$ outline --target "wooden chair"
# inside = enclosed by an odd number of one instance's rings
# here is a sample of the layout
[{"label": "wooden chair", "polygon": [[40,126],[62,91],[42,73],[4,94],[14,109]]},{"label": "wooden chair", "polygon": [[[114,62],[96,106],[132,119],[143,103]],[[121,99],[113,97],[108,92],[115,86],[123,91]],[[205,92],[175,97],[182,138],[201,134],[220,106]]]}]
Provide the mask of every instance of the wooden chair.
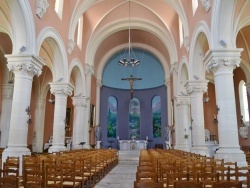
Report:
[{"label": "wooden chair", "polygon": [[178,181],[174,182],[174,188],[202,188],[202,182],[185,181]]},{"label": "wooden chair", "polygon": [[163,188],[162,183],[158,182],[140,181],[141,182],[134,181],[134,188]]},{"label": "wooden chair", "polygon": [[43,182],[44,182],[43,180],[42,171],[41,171],[38,169],[32,169],[28,170],[26,169],[23,174],[24,178],[23,179],[24,183],[23,183],[25,188],[39,188],[43,187]]},{"label": "wooden chair", "polygon": [[213,186],[211,187],[216,188],[242,188],[242,182],[238,181],[224,181],[220,182],[213,182]]},{"label": "wooden chair", "polygon": [[49,164],[45,166],[44,184],[44,186],[47,188],[62,188],[63,186],[63,178],[61,165],[51,164]]},{"label": "wooden chair", "polygon": [[163,180],[164,186],[166,182],[166,187],[169,188],[169,187],[173,187],[175,181],[189,181],[189,178],[190,174],[188,173],[182,173],[179,172],[175,173],[168,173],[167,176],[166,181],[164,181]]},{"label": "wooden chair", "polygon": [[0,187],[3,188],[19,188],[20,186],[19,173],[19,169],[0,169]]},{"label": "wooden chair", "polygon": [[152,181],[157,182],[158,178],[157,177],[157,173],[147,172],[136,172],[136,180],[137,182],[142,181],[146,181],[144,180],[150,181],[148,180]]}]

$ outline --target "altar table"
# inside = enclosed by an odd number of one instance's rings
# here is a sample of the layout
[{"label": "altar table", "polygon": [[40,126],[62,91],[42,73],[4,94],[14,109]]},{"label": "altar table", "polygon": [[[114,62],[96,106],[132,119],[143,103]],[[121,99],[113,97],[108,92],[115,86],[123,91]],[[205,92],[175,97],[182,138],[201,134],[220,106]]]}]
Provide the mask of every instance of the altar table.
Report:
[{"label": "altar table", "polygon": [[119,140],[119,149],[124,151],[128,151],[137,150],[137,151],[143,149],[147,149],[147,141],[145,140]]}]

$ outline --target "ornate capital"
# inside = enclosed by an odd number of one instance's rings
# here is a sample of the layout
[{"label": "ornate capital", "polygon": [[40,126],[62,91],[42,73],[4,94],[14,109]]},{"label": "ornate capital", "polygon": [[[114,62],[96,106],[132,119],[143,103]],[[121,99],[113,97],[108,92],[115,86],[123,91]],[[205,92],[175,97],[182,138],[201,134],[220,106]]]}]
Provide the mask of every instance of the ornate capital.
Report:
[{"label": "ornate capital", "polygon": [[170,73],[173,74],[178,74],[178,62],[174,62],[174,63],[170,65]]},{"label": "ornate capital", "polygon": [[85,97],[72,97],[72,102],[74,106],[74,107],[82,109],[86,108],[87,106]]},{"label": "ornate capital", "polygon": [[184,38],[184,46],[187,52],[189,52],[190,47],[188,46],[190,45],[189,38],[190,37],[186,36]]},{"label": "ornate capital", "polygon": [[44,63],[37,58],[33,57],[35,56],[25,55],[5,55],[5,58],[6,56],[8,62],[7,66],[10,71],[14,72],[15,76],[15,78],[20,77],[24,77],[33,78],[35,74],[36,75],[39,76],[42,72],[41,70]]},{"label": "ornate capital", "polygon": [[46,1],[48,0],[37,0],[36,3],[36,15],[41,19],[46,12],[47,9],[49,5],[50,4]]},{"label": "ornate capital", "polygon": [[97,80],[96,83],[97,86],[100,87],[103,85],[102,80]]},{"label": "ornate capital", "polygon": [[69,39],[68,42],[68,52],[70,55],[73,51],[75,46],[75,41],[74,43],[73,39]]},{"label": "ornate capital", "polygon": [[208,81],[206,80],[203,81],[189,80],[186,84],[185,86],[187,90],[187,93],[192,96],[202,96],[204,92],[205,93],[207,91],[207,87]]},{"label": "ornate capital", "polygon": [[2,87],[2,99],[13,99],[13,95],[14,85],[12,84],[3,84]]},{"label": "ornate capital", "polygon": [[200,0],[202,4],[202,5],[205,9],[207,13],[210,9],[210,0]]},{"label": "ornate capital", "polygon": [[85,73],[87,76],[91,76],[94,75],[94,67],[92,65],[86,64],[85,65]]},{"label": "ornate capital", "polygon": [[73,87],[71,84],[64,83],[52,82],[53,83],[49,83],[51,88],[50,90],[53,95],[57,95],[65,97],[70,96],[72,95]]},{"label": "ornate capital", "polygon": [[41,98],[36,98],[35,101],[35,108],[40,109],[44,109],[45,108],[46,100]]},{"label": "ornate capital", "polygon": [[232,50],[212,50],[207,53],[203,61],[205,62],[206,69],[208,72],[211,71],[215,74],[222,73],[232,73],[235,68],[239,66],[241,62],[240,55],[242,49],[236,49]]},{"label": "ornate capital", "polygon": [[165,86],[168,88],[170,88],[170,79],[168,78],[169,79],[165,79]]},{"label": "ornate capital", "polygon": [[176,98],[175,96],[176,105],[180,107],[187,106],[191,105],[190,104],[190,98],[186,96],[177,96]]}]

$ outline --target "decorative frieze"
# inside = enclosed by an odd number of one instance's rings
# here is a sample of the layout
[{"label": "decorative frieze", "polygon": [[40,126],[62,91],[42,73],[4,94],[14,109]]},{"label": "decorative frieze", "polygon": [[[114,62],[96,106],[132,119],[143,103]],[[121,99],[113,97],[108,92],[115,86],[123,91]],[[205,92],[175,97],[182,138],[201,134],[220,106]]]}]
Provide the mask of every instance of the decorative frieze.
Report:
[{"label": "decorative frieze", "polygon": [[48,7],[49,7],[49,2],[48,4],[47,0],[37,0],[36,3],[36,15],[41,19],[44,15],[45,14]]}]

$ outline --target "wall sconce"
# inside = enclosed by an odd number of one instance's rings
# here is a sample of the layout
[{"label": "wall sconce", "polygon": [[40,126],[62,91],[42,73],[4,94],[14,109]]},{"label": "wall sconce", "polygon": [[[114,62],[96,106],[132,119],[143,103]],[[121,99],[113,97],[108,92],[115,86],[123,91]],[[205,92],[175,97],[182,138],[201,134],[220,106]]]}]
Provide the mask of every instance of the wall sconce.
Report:
[{"label": "wall sconce", "polygon": [[28,106],[25,110],[25,111],[29,117],[29,120],[28,118],[27,122],[29,126],[32,122],[30,112],[30,107]]},{"label": "wall sconce", "polygon": [[214,119],[213,121],[216,125],[218,122],[218,120],[216,115],[214,113]]}]

